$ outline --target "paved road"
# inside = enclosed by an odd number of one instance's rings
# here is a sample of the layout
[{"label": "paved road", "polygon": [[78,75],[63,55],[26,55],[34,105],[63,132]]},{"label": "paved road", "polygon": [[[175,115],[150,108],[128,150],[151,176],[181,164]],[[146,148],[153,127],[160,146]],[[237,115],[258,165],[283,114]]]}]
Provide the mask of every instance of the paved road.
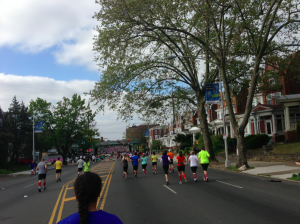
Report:
[{"label": "paved road", "polygon": [[[179,185],[177,172],[169,175],[170,184],[166,188],[162,167],[159,162],[157,174],[153,174],[149,163],[146,177],[142,174],[140,165],[139,169],[140,173],[136,179],[130,171],[128,180],[122,179],[122,169],[120,161],[98,165],[94,169],[102,178],[105,186],[98,207],[116,215],[125,223],[217,223],[298,223],[300,219],[299,209],[300,205],[300,184],[284,182],[270,182],[263,178],[217,170],[209,170],[209,183],[201,181],[202,171],[198,170],[198,182],[194,183],[191,171],[187,169],[188,182]],[[61,219],[76,212],[76,203],[73,199],[72,184],[67,185],[67,181],[72,181],[76,176],[75,167],[68,167],[64,169],[63,182],[59,183],[49,181],[49,179],[54,179],[54,171],[50,171],[48,177],[48,190],[39,194],[35,185],[24,188],[34,182],[29,176],[6,181],[0,183],[0,223],[50,223],[51,216],[54,212],[53,224],[57,221],[61,209]],[[60,193],[66,197],[59,198]],[[25,193],[28,197],[24,198]]]}]

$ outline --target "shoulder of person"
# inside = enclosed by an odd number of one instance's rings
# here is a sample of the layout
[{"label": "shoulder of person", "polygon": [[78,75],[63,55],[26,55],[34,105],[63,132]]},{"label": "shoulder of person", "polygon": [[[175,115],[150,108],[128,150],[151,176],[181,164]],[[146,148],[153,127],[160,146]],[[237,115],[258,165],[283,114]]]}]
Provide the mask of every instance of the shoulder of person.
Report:
[{"label": "shoulder of person", "polygon": [[57,223],[60,224],[80,224],[80,218],[78,213],[79,212],[75,213],[62,220],[59,222]]},{"label": "shoulder of person", "polygon": [[104,211],[100,211],[102,210],[98,211],[101,214],[102,213],[101,223],[114,224],[121,224],[123,223],[116,215],[108,213]]}]

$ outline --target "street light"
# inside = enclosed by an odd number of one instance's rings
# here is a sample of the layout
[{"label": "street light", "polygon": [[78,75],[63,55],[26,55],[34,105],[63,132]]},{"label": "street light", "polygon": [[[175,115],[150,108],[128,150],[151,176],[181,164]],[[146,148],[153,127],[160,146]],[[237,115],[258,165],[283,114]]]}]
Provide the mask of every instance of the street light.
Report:
[{"label": "street light", "polygon": [[194,127],[188,130],[192,133],[193,133],[193,144],[194,146],[195,138],[195,134],[199,132],[200,132],[200,128],[196,127]]},{"label": "street light", "polygon": [[[225,120],[225,116],[223,100],[223,93],[221,88],[221,102],[223,117],[223,130],[224,134],[223,134],[225,149],[225,167],[229,167],[230,166],[230,162],[228,158],[228,151],[227,138],[227,134]],[[205,60],[204,58],[193,57],[189,56],[179,56],[171,55],[167,57],[168,60],[172,60],[178,57],[185,58],[191,58]],[[221,83],[222,82],[221,77],[220,69],[219,68],[220,82],[220,86],[222,86]],[[194,135],[193,133],[193,137],[194,139]]]}]

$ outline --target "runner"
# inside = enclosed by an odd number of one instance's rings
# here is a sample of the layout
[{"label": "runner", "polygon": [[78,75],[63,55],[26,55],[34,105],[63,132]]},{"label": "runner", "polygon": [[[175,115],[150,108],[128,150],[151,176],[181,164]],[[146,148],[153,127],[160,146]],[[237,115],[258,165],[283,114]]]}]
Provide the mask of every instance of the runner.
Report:
[{"label": "runner", "polygon": [[35,165],[34,161],[32,161],[32,162],[29,166],[31,170],[31,177],[32,177],[34,173]]},{"label": "runner", "polygon": [[189,159],[188,161],[190,154],[190,152],[188,150],[185,155],[185,157],[187,161],[187,165],[189,165]]},{"label": "runner", "polygon": [[169,149],[169,153],[167,154],[169,157],[170,158],[169,165],[170,172],[173,172],[171,171],[175,172],[174,171],[173,161],[174,155],[171,150],[172,149]]},{"label": "runner", "polygon": [[142,156],[142,160],[141,158],[142,162],[142,167],[144,174],[145,176],[146,174],[146,168],[148,160],[147,157],[146,158],[144,153]]},{"label": "runner", "polygon": [[46,186],[46,179],[47,169],[47,165],[44,161],[44,158],[42,158],[40,163],[38,164],[37,169],[38,171],[39,169],[38,181],[39,179],[38,186],[39,187],[38,191],[41,192],[41,182],[43,179],[43,183],[44,189],[45,191],[47,187]]},{"label": "runner", "polygon": [[202,147],[200,152],[199,153],[198,157],[201,161],[200,160],[204,173],[204,181],[208,182],[207,171],[209,165],[209,161],[208,157],[210,157],[210,155],[206,150],[205,152],[204,147]]},{"label": "runner", "polygon": [[133,157],[131,158],[133,166],[135,177],[136,179],[137,177],[138,164],[140,161],[140,160],[138,156],[137,157],[137,152],[135,152]]},{"label": "runner", "polygon": [[156,175],[157,165],[157,155],[156,157],[155,152],[153,152],[152,159],[151,157],[152,163],[153,175],[155,173]]},{"label": "runner", "polygon": [[198,159],[196,155],[195,156],[195,151],[192,151],[190,156],[188,160],[189,160],[190,166],[191,169],[194,177],[194,180],[196,183],[197,179],[196,175],[197,167]]},{"label": "runner", "polygon": [[179,151],[179,156],[176,157],[178,166],[177,167],[179,176],[179,180],[180,180],[179,184],[182,184],[182,180],[181,173],[184,178],[186,183],[187,181],[185,173],[185,163],[184,163],[186,160],[184,156],[182,156],[182,151]]},{"label": "runner", "polygon": [[127,154],[125,154],[121,161],[122,162],[123,170],[123,178],[124,176],[126,180],[127,179],[128,173],[128,166],[129,158]]},{"label": "runner", "polygon": [[81,158],[77,161],[78,169],[78,176],[82,174],[83,167],[84,161],[82,160],[82,156],[79,157]]},{"label": "runner", "polygon": [[62,180],[59,178],[61,177],[62,167],[63,166],[62,162],[61,162],[59,157],[58,156],[56,163],[55,161],[54,167],[56,167],[56,178],[57,182]]},{"label": "runner", "polygon": [[163,162],[163,168],[165,175],[166,180],[166,184],[169,185],[168,176],[168,170],[169,166],[170,158],[167,154],[167,152],[165,149],[163,152],[162,158],[161,156],[160,162]]},{"label": "runner", "polygon": [[96,159],[95,155],[92,156],[93,166],[95,163]]},{"label": "runner", "polygon": [[84,173],[89,172],[90,172],[90,164],[89,159],[87,156],[84,165],[83,163],[84,169]]},{"label": "runner", "polygon": [[77,178],[74,184],[74,192],[76,196],[76,200],[78,204],[78,209],[79,211],[75,213],[60,221],[59,224],[80,223],[95,223],[109,224],[107,223],[114,224],[122,224],[122,222],[117,216],[108,213],[102,210],[97,211],[97,201],[102,189],[102,180],[97,174],[89,172],[82,175]]}]

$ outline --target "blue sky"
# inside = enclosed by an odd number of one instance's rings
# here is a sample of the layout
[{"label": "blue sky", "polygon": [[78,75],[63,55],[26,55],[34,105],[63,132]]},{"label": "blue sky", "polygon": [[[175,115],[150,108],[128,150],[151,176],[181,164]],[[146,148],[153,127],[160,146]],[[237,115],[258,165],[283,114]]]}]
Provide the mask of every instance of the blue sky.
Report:
[{"label": "blue sky", "polygon": [[[93,42],[93,38],[96,33],[93,28],[101,23],[92,18],[94,12],[99,11],[100,6],[95,4],[95,0],[53,0],[49,1],[31,0],[0,0],[0,6],[1,10],[0,19],[0,107],[6,112],[12,100],[13,96],[17,95],[17,100],[22,101],[27,105],[29,105],[30,100],[39,97],[55,104],[64,97],[70,97],[75,93],[82,94],[93,88],[95,81],[99,80],[99,71],[94,61]],[[96,126],[103,137],[113,140],[122,138],[123,134],[128,124],[117,120],[117,113],[106,109],[105,113],[99,113],[96,118],[97,126]],[[94,105],[91,109],[95,110],[98,108]],[[138,121],[136,118],[131,124]],[[87,101],[89,96],[84,96]]]},{"label": "blue sky", "polygon": [[57,51],[58,47],[52,47],[48,49],[42,51],[38,53],[25,53],[6,47],[2,47],[0,50],[0,73],[11,74],[17,74],[21,76],[34,76],[49,77],[58,80],[68,81],[76,79],[84,79],[88,80],[95,81],[99,79],[99,72],[97,71],[88,69],[85,65],[70,65],[58,64],[53,56],[53,52]]}]

